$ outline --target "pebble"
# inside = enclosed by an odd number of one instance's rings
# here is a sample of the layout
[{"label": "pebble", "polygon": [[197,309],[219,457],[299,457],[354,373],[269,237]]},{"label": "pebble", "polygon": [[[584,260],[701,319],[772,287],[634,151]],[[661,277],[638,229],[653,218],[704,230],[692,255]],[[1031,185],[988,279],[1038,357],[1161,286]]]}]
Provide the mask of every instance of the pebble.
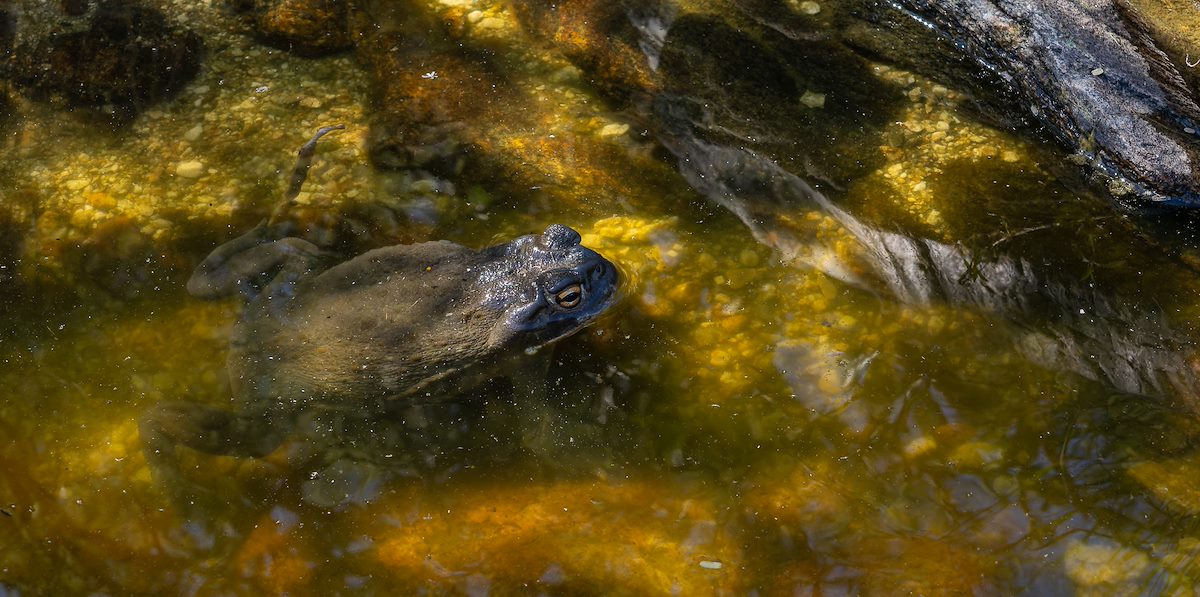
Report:
[{"label": "pebble", "polygon": [[437,191],[437,186],[435,182],[427,179],[423,179],[411,183],[408,190],[413,193],[420,194],[431,194]]},{"label": "pebble", "polygon": [[88,193],[85,199],[88,205],[98,209],[110,209],[116,207],[117,204],[116,199],[107,193],[99,192]]},{"label": "pebble", "polygon": [[475,24],[482,20],[484,16],[482,11],[474,10],[467,14],[466,18],[470,23]]},{"label": "pebble", "polygon": [[748,318],[743,315],[732,315],[722,319],[720,325],[721,330],[728,332],[735,332],[742,329],[746,326]]},{"label": "pebble", "polygon": [[744,249],[739,256],[739,262],[746,267],[754,267],[758,265],[759,261],[759,256],[755,251],[748,249]]},{"label": "pebble", "polygon": [[990,467],[1000,463],[1003,457],[1003,449],[997,445],[981,441],[972,441],[957,446],[949,457],[949,462],[961,469],[980,469]]},{"label": "pebble", "polygon": [[69,180],[65,183],[65,187],[69,190],[74,191],[78,191],[82,190],[88,186],[89,182],[83,179],[73,179]]},{"label": "pebble", "polygon": [[313,109],[320,108],[322,104],[318,99],[311,97],[306,97],[299,100],[299,105],[306,108],[311,108]]},{"label": "pebble", "polygon": [[560,83],[578,81],[581,74],[577,67],[567,65],[553,73],[550,78],[552,81]]},{"label": "pebble", "polygon": [[187,130],[184,134],[184,139],[189,142],[193,142],[199,139],[203,132],[203,124],[198,124],[193,127]]},{"label": "pebble", "polygon": [[598,134],[603,137],[623,135],[628,132],[630,127],[628,124],[618,123],[610,123],[601,128]]},{"label": "pebble", "polygon": [[1147,572],[1150,566],[1150,558],[1142,552],[1105,539],[1097,539],[1089,543],[1078,541],[1073,542],[1068,545],[1063,556],[1063,566],[1068,577],[1078,585],[1084,587],[1104,587],[1111,588],[1115,585],[1134,581]]},{"label": "pebble", "polygon": [[936,449],[937,445],[936,441],[932,438],[928,436],[920,436],[911,440],[904,446],[903,451],[906,458],[913,459],[923,456]]},{"label": "pebble", "polygon": [[817,93],[806,90],[799,100],[801,104],[814,109],[819,109],[824,107],[826,96],[822,93]]},{"label": "pebble", "polygon": [[718,349],[710,353],[709,364],[715,367],[723,367],[729,364],[731,360],[730,354],[724,350]]},{"label": "pebble", "polygon": [[819,3],[811,0],[807,0],[799,3],[799,9],[801,13],[808,15],[816,15],[821,11],[821,7]]},{"label": "pebble", "polygon": [[497,30],[502,29],[506,26],[502,19],[495,17],[487,17],[480,20],[476,25],[480,30]]},{"label": "pebble", "polygon": [[72,227],[79,229],[85,228],[92,222],[92,209],[85,207],[75,210],[72,215],[70,222]]},{"label": "pebble", "polygon": [[204,165],[201,161],[194,160],[180,162],[176,167],[176,174],[179,176],[189,178],[197,178],[203,175],[205,170]]}]

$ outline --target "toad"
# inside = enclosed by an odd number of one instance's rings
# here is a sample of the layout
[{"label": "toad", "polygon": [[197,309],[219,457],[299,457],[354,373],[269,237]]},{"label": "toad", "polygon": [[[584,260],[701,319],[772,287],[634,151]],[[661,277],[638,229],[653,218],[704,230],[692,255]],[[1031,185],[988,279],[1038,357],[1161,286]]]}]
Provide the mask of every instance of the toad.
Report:
[{"label": "toad", "polygon": [[[329,267],[322,249],[297,237],[279,237],[280,226],[268,221],[217,248],[198,266],[188,283],[189,293],[205,299],[242,294],[246,299],[245,310],[234,330],[228,360],[235,410],[184,401],[159,403],[141,418],[140,429],[147,457],[158,472],[170,474],[177,445],[212,454],[258,457],[270,453],[285,440],[304,411],[316,407],[371,408],[394,401],[430,401],[458,395],[486,381],[512,372],[541,349],[586,327],[615,303],[618,274],[612,262],[582,245],[579,233],[564,225],[552,224],[542,232],[479,250],[446,241],[382,247]],[[287,201],[292,201],[303,182],[316,140],[329,129],[324,129],[301,150]]]}]

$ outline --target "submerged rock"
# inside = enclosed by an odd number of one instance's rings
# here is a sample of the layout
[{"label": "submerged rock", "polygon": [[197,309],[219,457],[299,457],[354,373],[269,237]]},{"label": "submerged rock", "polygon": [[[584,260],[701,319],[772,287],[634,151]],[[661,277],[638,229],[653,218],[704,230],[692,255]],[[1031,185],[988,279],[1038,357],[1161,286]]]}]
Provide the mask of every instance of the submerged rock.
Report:
[{"label": "submerged rock", "polygon": [[349,9],[346,0],[237,0],[234,6],[254,28],[259,37],[270,45],[282,48],[304,56],[320,56],[348,49],[352,46],[349,28]]},{"label": "submerged rock", "polygon": [[360,38],[357,47],[358,56],[367,66],[372,78],[372,113],[366,149],[373,165],[384,170],[410,169],[427,171],[439,176],[452,176],[462,170],[466,149],[472,142],[463,123],[478,120],[491,104],[503,96],[504,83],[491,69],[484,55],[472,55],[453,44],[443,26],[431,15],[400,3],[393,5],[366,2],[353,16],[355,32]]},{"label": "submerged rock", "polygon": [[[607,0],[570,0],[566,2],[554,2],[547,0],[534,0],[512,4],[523,27],[535,37],[549,42],[569,60],[586,73],[590,84],[610,98],[625,100],[654,86],[653,61],[648,62],[639,46],[639,35],[626,15],[627,11],[649,10],[655,3],[636,3]],[[661,24],[661,20],[653,19],[650,21]]]},{"label": "submerged rock", "polygon": [[[845,196],[862,199],[865,175],[882,171],[901,146],[915,142],[895,134],[894,121],[915,135],[946,137],[950,121],[930,125],[909,115],[915,111],[932,112],[931,102],[915,102],[926,92],[905,74],[903,96],[884,66],[871,66],[835,39],[828,28],[796,13],[770,12],[745,2],[729,0],[721,11],[686,12],[627,10],[625,30],[642,34],[637,43],[623,41],[600,11],[580,22],[605,24],[590,35],[641,50],[655,82],[645,89],[650,100],[636,106],[654,137],[677,161],[678,169],[695,190],[737,216],[760,242],[775,249],[783,260],[819,271],[847,285],[887,295],[904,304],[946,303],[1037,330],[1036,336],[1011,335],[1015,348],[1031,361],[1055,370],[1068,370],[1126,393],[1193,397],[1200,386],[1187,334],[1154,306],[1134,304],[1118,292],[1127,277],[1119,270],[1074,273],[1070,268],[1102,258],[1110,248],[1093,246],[1085,256],[1038,248],[1015,253],[1006,245],[1017,236],[1058,229],[1071,212],[1028,193],[1015,199],[1019,217],[996,223],[1029,228],[981,243],[978,218],[951,228],[933,209],[917,229],[840,200]],[[1180,145],[1191,104],[1182,87],[1154,87],[1146,74],[1125,63],[1141,55],[1094,30],[1086,30],[1113,44],[1110,57],[1074,74],[1043,49],[1028,48],[1043,64],[1010,76],[1038,82],[1039,114],[1078,144],[1087,140],[1100,168],[1159,200],[1185,204],[1191,182],[1190,148]],[[1079,31],[1064,31],[1056,39],[1043,19],[1056,18],[1056,27],[1069,28],[1070,19],[1100,16],[1061,8],[1036,18],[1043,28],[1042,46],[1081,41]],[[834,247],[804,218],[816,213],[834,223],[846,237]],[[1020,162],[1016,150],[989,148],[983,161]],[[983,40],[1010,48],[1034,45],[1029,38]],[[602,59],[571,59],[589,77]],[[814,109],[801,100],[807,94],[824,94],[823,108]],[[911,193],[930,193],[929,182],[909,180]],[[1177,106],[1180,119],[1151,121]],[[1089,227],[1100,230],[1108,216],[1093,216]],[[973,196],[939,191],[942,200]],[[1148,247],[1133,243],[1123,251],[1148,252]],[[1109,284],[1080,284],[1079,275]],[[1095,82],[1112,71],[1123,78]]]},{"label": "submerged rock", "polygon": [[[756,3],[730,0],[696,13],[650,3],[634,6],[578,0],[566,3],[522,2],[516,11],[530,34],[557,47],[598,90],[611,97],[684,95],[734,108],[738,129],[711,128],[714,134],[740,133],[784,163],[797,154],[779,145],[780,133],[801,128],[826,139],[823,122],[840,120],[837,107],[865,110],[865,125],[877,126],[879,94],[845,52],[847,46],[953,80],[956,85],[979,95],[985,112],[1001,107],[1008,112],[1001,120],[1039,125],[1105,178],[1105,191],[1123,201],[1138,197],[1157,205],[1200,207],[1200,110],[1197,106],[1194,69],[1186,68],[1189,24],[1172,15],[1149,20],[1127,3],[1107,1],[1082,5],[1036,0],[959,0],[952,2],[905,0],[898,6],[851,1],[817,12],[768,10]],[[831,155],[807,155],[821,172],[835,180],[845,180]],[[832,102],[821,110],[796,111],[795,106],[809,107],[814,96]],[[857,74],[863,94],[846,97],[850,79]],[[847,127],[829,127],[834,135]],[[831,87],[843,93],[826,95]]]},{"label": "submerged rock", "polygon": [[173,25],[158,9],[136,2],[106,1],[72,6],[29,0],[21,0],[0,21],[0,46],[8,46],[10,60],[0,68],[0,74],[23,86],[44,94],[61,97],[71,106],[108,106],[110,110],[128,115],[179,90],[198,71],[203,45],[198,35]]},{"label": "submerged rock", "polygon": [[1144,586],[1144,578],[1150,571],[1150,559],[1145,553],[1104,540],[1094,540],[1089,542],[1081,541],[1072,542],[1067,546],[1063,558],[1063,563],[1066,574],[1075,584],[1080,595],[1138,595]]}]

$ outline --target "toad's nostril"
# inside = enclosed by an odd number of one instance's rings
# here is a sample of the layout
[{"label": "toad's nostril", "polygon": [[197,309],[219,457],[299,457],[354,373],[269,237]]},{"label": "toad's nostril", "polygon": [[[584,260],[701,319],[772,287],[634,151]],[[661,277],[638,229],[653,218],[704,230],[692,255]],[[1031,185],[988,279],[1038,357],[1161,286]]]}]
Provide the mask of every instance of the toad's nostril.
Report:
[{"label": "toad's nostril", "polygon": [[600,261],[591,268],[589,272],[589,277],[594,280],[601,280],[610,279],[615,277],[615,269],[606,261]]}]

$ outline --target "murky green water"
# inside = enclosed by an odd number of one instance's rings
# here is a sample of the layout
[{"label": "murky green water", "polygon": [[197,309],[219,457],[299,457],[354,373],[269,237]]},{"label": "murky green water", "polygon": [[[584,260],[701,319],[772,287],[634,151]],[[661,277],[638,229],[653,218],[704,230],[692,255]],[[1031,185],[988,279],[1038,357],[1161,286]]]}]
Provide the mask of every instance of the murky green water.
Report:
[{"label": "murky green water", "polygon": [[[370,83],[353,56],[304,59],[254,43],[228,15],[203,3],[172,8],[217,46],[186,90],[113,133],[41,102],[25,103],[3,146],[0,186],[18,274],[0,319],[0,594],[524,593],[569,594],[1191,594],[1200,580],[1197,471],[1193,330],[1200,288],[1188,247],[1148,219],[1122,213],[1089,189],[1059,151],[980,121],[953,88],[877,63],[831,74],[806,72],[807,99],[788,107],[825,133],[803,149],[835,182],[817,185],[822,200],[768,206],[773,221],[755,229],[706,197],[644,130],[644,121],[604,99],[560,53],[531,41],[502,3],[443,1],[427,9],[454,23],[462,40],[486,49],[514,99],[458,114],[474,134],[475,160],[449,187],[373,172],[364,153]],[[398,406],[389,413],[313,412],[284,446],[262,460],[184,454],[184,477],[205,490],[192,505],[175,503],[143,458],[136,420],[149,405],[176,398],[229,405],[224,359],[238,304],[195,300],[182,288],[195,262],[270,212],[297,147],[319,126],[334,122],[349,128],[323,140],[298,212],[315,238],[365,246],[441,238],[481,247],[561,221],[626,273],[625,298],[610,316],[555,348],[548,375],[552,389],[578,422],[546,456],[523,451],[513,422],[493,406],[513,393],[502,381],[432,406]],[[889,279],[880,264],[900,260],[899,238],[915,242],[924,286]],[[804,177],[802,154],[771,156]]]}]

